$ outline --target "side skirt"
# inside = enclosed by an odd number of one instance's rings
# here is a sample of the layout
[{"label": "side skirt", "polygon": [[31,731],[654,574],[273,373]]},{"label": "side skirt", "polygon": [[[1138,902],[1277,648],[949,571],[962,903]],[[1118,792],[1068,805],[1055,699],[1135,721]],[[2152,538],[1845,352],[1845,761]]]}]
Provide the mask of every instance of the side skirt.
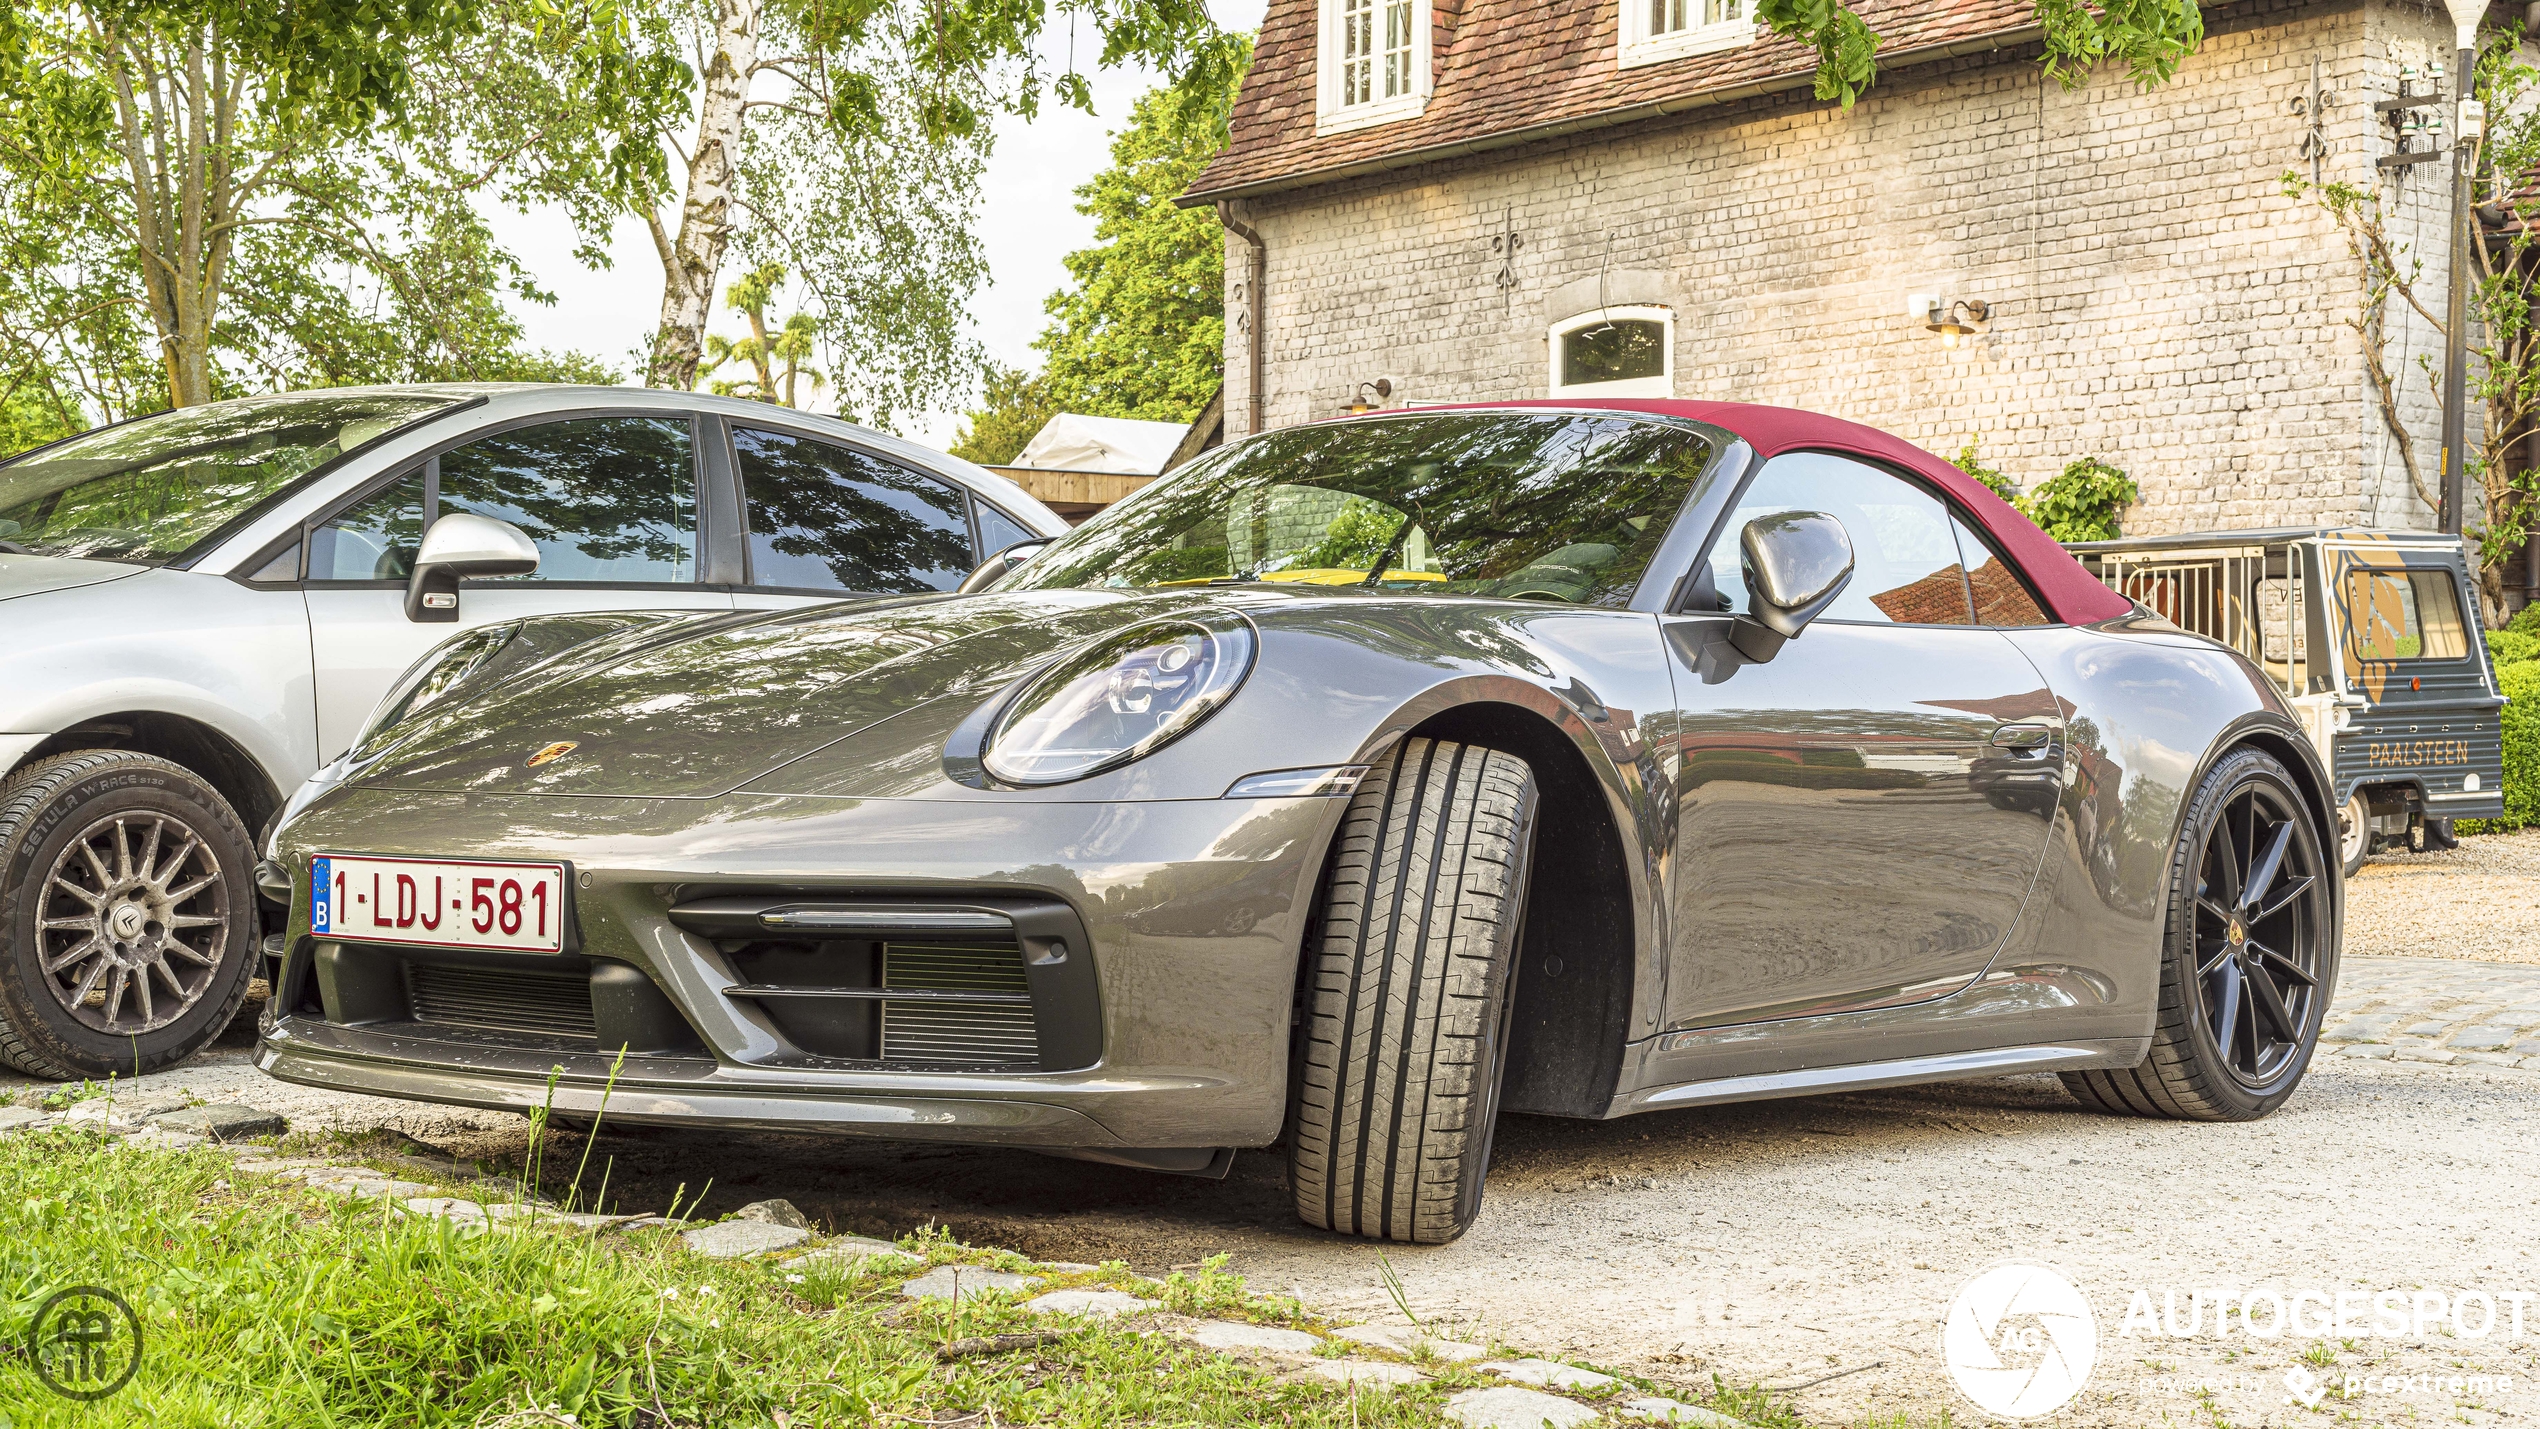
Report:
[{"label": "side skirt", "polygon": [[2010,1047],[1689,1082],[1642,1090],[1629,1096],[1616,1110],[1617,1114],[2027,1073],[2129,1068],[2139,1064],[2148,1053],[2149,1038],[2085,1039],[2061,1044]]}]

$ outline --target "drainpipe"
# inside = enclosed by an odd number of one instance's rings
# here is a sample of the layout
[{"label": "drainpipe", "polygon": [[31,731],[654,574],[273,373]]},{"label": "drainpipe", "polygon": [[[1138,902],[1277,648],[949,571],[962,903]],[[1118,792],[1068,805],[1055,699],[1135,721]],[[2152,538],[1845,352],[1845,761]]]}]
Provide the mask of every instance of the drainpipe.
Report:
[{"label": "drainpipe", "polygon": [[1246,434],[1259,434],[1263,429],[1264,334],[1263,326],[1267,255],[1266,246],[1258,231],[1235,216],[1233,201],[1221,200],[1214,204],[1222,226],[1245,242],[1249,251],[1249,276],[1245,286],[1245,357],[1247,380]]}]

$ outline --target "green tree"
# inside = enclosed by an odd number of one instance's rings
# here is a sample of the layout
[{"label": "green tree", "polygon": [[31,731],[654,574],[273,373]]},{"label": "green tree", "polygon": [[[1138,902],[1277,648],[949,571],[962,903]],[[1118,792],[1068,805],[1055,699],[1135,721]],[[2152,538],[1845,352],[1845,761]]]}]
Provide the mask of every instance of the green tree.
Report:
[{"label": "green tree", "polygon": [[0,256],[12,320],[0,328],[2,380],[80,396],[106,416],[205,402],[247,386],[594,370],[588,359],[527,356],[502,296],[547,297],[492,239],[473,201],[481,195],[564,202],[586,226],[586,248],[595,253],[608,216],[661,184],[666,168],[655,147],[626,138],[681,95],[684,69],[634,57],[613,0],[305,0],[286,13],[236,0],[35,0],[0,15]]},{"label": "green tree", "polygon": [[752,334],[736,341],[709,334],[701,371],[710,372],[734,360],[749,363],[754,376],[736,381],[720,380],[711,383],[711,390],[722,395],[739,395],[791,407],[797,406],[798,380],[808,376],[814,391],[824,384],[824,375],[806,365],[814,349],[818,328],[812,316],[801,312],[789,317],[771,338],[765,316],[786,276],[783,264],[762,264],[727,290],[727,305],[745,316]]},{"label": "green tree", "polygon": [[1045,81],[1034,47],[1054,14],[1089,23],[1103,67],[1142,62],[1163,70],[1198,94],[1224,86],[1239,53],[1237,40],[1216,28],[1203,0],[1001,0],[986,5],[927,0],[712,0],[711,16],[685,8],[693,0],[650,0],[678,17],[704,66],[675,219],[645,207],[665,281],[647,379],[653,386],[694,386],[716,284],[729,247],[737,238],[751,263],[782,259],[808,283],[842,409],[874,421],[954,395],[976,375],[976,354],[958,339],[960,310],[985,273],[967,220],[994,113],[1035,114],[1044,89],[1090,112],[1091,89],[1074,67]]},{"label": "green tree", "polygon": [[955,456],[984,465],[1008,465],[1059,410],[1038,375],[990,361],[985,367],[984,402],[968,414],[964,427],[949,450]]},{"label": "green tree", "polygon": [[1222,307],[1224,237],[1215,215],[1207,209],[1178,207],[1174,202],[1225,144],[1229,111],[1250,54],[1248,43],[1223,87],[1192,102],[1184,93],[1162,88],[1142,96],[1111,146],[1111,165],[1077,190],[1079,211],[1095,218],[1097,243],[1064,258],[1074,285],[1051,296],[1045,306],[1053,321],[1033,345],[1047,356],[1041,382],[1060,408],[1087,414],[1182,422],[1191,420],[1222,382],[1224,323]]},{"label": "green tree", "polygon": [[76,409],[60,405],[53,394],[35,386],[21,385],[0,400],[0,459],[84,430],[86,424]]}]

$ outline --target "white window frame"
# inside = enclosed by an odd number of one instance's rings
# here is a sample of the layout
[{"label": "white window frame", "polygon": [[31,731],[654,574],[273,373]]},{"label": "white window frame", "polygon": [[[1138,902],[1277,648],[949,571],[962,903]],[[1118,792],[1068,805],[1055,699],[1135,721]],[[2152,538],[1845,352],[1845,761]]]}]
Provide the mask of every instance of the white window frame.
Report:
[{"label": "white window frame", "polygon": [[[1595,308],[1551,324],[1547,334],[1548,369],[1547,392],[1553,398],[1576,396],[1642,398],[1670,398],[1675,396],[1674,329],[1672,309],[1661,306],[1638,305]],[[1562,339],[1573,333],[1610,322],[1653,321],[1661,324],[1663,371],[1660,376],[1564,385],[1562,378]]]},{"label": "white window frame", "polygon": [[1744,14],[1737,18],[1705,24],[1700,17],[1706,3],[1719,6],[1725,0],[1682,0],[1688,16],[1684,27],[1659,33],[1652,28],[1653,0],[1619,0],[1620,16],[1617,63],[1620,69],[1663,63],[1691,56],[1743,47],[1755,41],[1760,31],[1753,14],[1758,0],[1732,0]]},{"label": "white window frame", "polygon": [[[1410,16],[1410,86],[1406,93],[1389,97],[1382,94],[1382,51],[1376,57],[1376,76],[1372,98],[1355,104],[1344,104],[1344,7],[1348,0],[1318,0],[1317,135],[1330,135],[1413,117],[1423,112],[1432,90],[1431,35],[1433,24],[1431,0],[1407,0]],[[1393,0],[1372,0],[1371,22],[1381,46],[1384,11]]]}]

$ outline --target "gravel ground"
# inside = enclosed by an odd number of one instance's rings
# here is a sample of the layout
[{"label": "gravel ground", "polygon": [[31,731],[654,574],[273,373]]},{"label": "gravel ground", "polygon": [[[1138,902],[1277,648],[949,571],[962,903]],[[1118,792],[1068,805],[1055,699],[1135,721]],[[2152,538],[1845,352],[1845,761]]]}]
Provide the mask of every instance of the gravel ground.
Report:
[{"label": "gravel ground", "polygon": [[[1122,1260],[1150,1273],[1223,1252],[1261,1289],[1291,1291],[1340,1318],[1401,1324],[1383,1278],[1398,1272],[1412,1309],[1435,1326],[1686,1383],[1792,1385],[1791,1401],[1813,1425],[1852,1425],[1873,1414],[1920,1425],[1985,1422],[1949,1381],[1938,1345],[1949,1301],[1973,1275],[2005,1260],[2045,1263],[2076,1282],[2094,1307],[2098,1366],[2080,1398],[2049,1422],[2090,1426],[2308,1424],[2313,1422],[2540,1424],[2540,1071],[2339,1057],[2319,1060],[2303,1090],[2278,1114],[2257,1124],[2203,1126],[2103,1117],[2080,1110],[2052,1078],[2013,1078],[1639,1116],[1602,1124],[1514,1116],[1504,1119],[1481,1222],[1450,1247],[1380,1247],[1306,1232],[1292,1220],[1278,1153],[1240,1156],[1223,1183],[1160,1176],[1005,1151],[646,1129],[604,1135],[595,1164],[630,1209],[654,1209],[682,1186],[708,1217],[781,1195],[828,1233],[899,1235],[927,1223],[1045,1260]],[[2540,833],[2468,839],[2458,853],[2380,857],[2352,885],[2348,981],[2435,986],[2447,976],[2439,963],[2382,964],[2374,953],[2491,960],[2491,971],[2529,977],[2530,988],[2480,991],[2519,1004],[2540,992],[2540,970],[2492,968],[2492,960],[2540,964]],[[2418,1287],[2527,1295],[2526,1333],[2478,1338],[2171,1339],[2121,1333],[2134,1290],[2160,1305],[2166,1289],[2413,1290]],[[522,1121],[514,1117],[291,1089],[259,1078],[236,1045],[145,1083],[215,1100],[249,1100],[304,1124],[391,1125],[463,1155],[500,1156],[520,1148]],[[2286,1375],[2414,1375],[2316,1409],[2294,1405]],[[2450,1377],[2511,1375],[2511,1390],[2452,1389]],[[2294,1357],[2314,1344],[2333,1365]]]},{"label": "gravel ground", "polygon": [[2397,852],[2375,855],[2350,882],[2345,950],[2350,955],[2396,955],[2540,964],[2540,828],[2463,838],[2457,850],[2424,854]]}]

